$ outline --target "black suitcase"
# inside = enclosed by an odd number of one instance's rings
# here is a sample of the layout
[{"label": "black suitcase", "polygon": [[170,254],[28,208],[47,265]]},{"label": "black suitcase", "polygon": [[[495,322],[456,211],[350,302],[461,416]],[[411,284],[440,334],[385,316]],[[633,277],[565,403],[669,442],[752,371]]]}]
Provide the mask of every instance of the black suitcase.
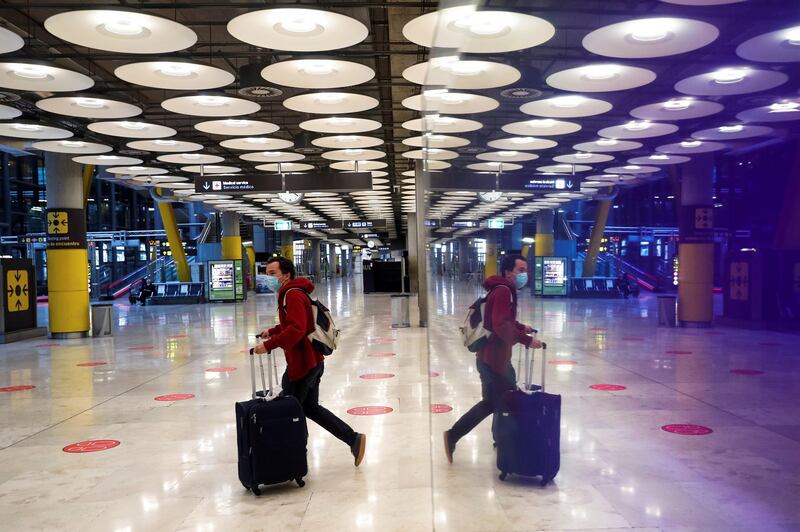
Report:
[{"label": "black suitcase", "polygon": [[[252,399],[236,403],[238,462],[239,479],[244,487],[257,495],[261,495],[260,486],[263,485],[294,481],[302,488],[305,484],[303,477],[307,475],[307,428],[303,409],[297,399],[291,396],[275,396],[273,388],[273,376],[277,383],[277,369],[273,358],[269,369],[270,381],[269,390],[264,382],[263,362],[261,356],[252,354],[251,349],[250,361],[251,369]],[[256,393],[254,359],[259,356],[263,392]]]},{"label": "black suitcase", "polygon": [[542,487],[554,479],[560,469],[560,436],[561,396],[545,393],[546,345],[542,349],[542,382],[540,390],[531,392],[532,363],[531,358],[531,349],[525,349],[525,376],[523,388],[509,391],[501,398],[501,403],[495,417],[495,436],[497,447],[497,466],[500,471],[499,479],[504,481],[509,473],[527,476],[541,476]]}]

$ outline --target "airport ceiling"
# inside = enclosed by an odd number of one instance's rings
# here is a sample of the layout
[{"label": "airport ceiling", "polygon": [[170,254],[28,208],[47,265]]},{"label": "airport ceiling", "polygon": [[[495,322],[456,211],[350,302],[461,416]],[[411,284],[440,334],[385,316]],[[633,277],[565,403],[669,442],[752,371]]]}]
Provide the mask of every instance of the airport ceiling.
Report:
[{"label": "airport ceiling", "polygon": [[[313,220],[348,218],[387,218],[391,237],[398,236],[413,205],[415,161],[426,159],[431,170],[520,174],[580,174],[587,184],[580,192],[546,196],[513,193],[493,202],[479,201],[474,193],[433,193],[429,217],[482,219],[492,216],[518,217],[609,192],[609,187],[633,186],[666,176],[666,169],[704,153],[721,153],[795,134],[800,113],[800,13],[794,0],[507,0],[473,4],[408,0],[282,2],[213,1],[153,2],[36,1],[0,3],[0,88],[0,133],[11,146],[72,153],[82,161],[102,164],[107,176],[133,186],[162,185],[185,198],[258,218]],[[233,171],[247,176],[278,172],[353,170],[356,159],[360,170],[373,171],[373,191],[309,194],[297,205],[270,196],[233,198],[192,196],[189,184],[202,165],[204,173]]]}]

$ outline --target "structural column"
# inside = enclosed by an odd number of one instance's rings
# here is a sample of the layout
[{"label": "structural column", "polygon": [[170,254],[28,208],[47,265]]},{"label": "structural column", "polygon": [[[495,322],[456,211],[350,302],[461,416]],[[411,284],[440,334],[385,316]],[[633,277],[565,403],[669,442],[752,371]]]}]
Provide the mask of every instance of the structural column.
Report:
[{"label": "structural column", "polygon": [[293,235],[292,231],[280,231],[281,251],[281,255],[289,260],[294,261],[294,256]]},{"label": "structural column", "polygon": [[708,155],[696,159],[682,167],[681,194],[681,206],[679,214],[679,274],[678,297],[678,318],[681,326],[706,327],[711,325],[713,318],[713,279],[714,267],[713,226],[713,157]]},{"label": "structural column", "polygon": [[536,224],[535,247],[535,256],[552,256],[554,253],[554,222],[555,214],[552,209],[542,210],[537,212]]},{"label": "structural column", "polygon": [[485,269],[484,273],[485,277],[493,276],[498,274],[498,245],[499,235],[495,230],[490,230],[486,232],[485,263]]},{"label": "structural column", "polygon": [[182,239],[177,224],[172,203],[167,201],[157,201],[160,216],[166,233],[180,282],[191,282],[191,275],[186,257]]},{"label": "structural column", "polygon": [[311,274],[317,276],[318,279],[320,279],[322,274],[321,267],[321,255],[320,250],[321,244],[321,240],[317,239],[310,240],[311,244],[311,264],[312,270]]},{"label": "structural column", "polygon": [[610,209],[611,203],[610,198],[598,201],[595,217],[595,221],[592,229],[589,246],[584,264],[583,277],[593,277],[596,272],[596,264]]},{"label": "structural column", "polygon": [[469,271],[469,266],[471,250],[468,238],[460,237],[458,240],[458,255],[459,279],[466,279],[466,275]]},{"label": "structural column", "polygon": [[90,303],[88,272],[88,262],[84,192],[84,179],[82,166],[66,155],[45,152],[47,207],[47,256],[49,333],[52,338],[82,337],[88,335]]},{"label": "structural column", "polygon": [[239,213],[228,211],[222,211],[221,216],[222,236],[221,240],[222,246],[222,258],[228,260],[242,260],[242,240],[240,234],[240,217]]}]

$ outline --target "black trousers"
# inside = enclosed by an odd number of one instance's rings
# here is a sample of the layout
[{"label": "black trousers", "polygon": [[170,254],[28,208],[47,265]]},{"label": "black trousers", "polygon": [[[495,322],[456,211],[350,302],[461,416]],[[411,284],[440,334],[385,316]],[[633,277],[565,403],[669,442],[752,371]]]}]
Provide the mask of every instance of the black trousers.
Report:
[{"label": "black trousers", "polygon": [[516,374],[513,366],[509,364],[507,371],[504,375],[495,373],[487,364],[476,358],[476,364],[480,376],[482,389],[482,400],[477,403],[456,422],[450,430],[451,438],[456,442],[471,431],[487,417],[495,413],[505,392],[516,388]]},{"label": "black trousers", "polygon": [[319,404],[319,388],[322,375],[324,371],[324,362],[321,362],[299,381],[290,381],[285,371],[282,377],[282,395],[290,395],[295,397],[302,405],[306,418],[310,419],[351,447],[355,444],[357,433],[346,423],[324,407]]}]

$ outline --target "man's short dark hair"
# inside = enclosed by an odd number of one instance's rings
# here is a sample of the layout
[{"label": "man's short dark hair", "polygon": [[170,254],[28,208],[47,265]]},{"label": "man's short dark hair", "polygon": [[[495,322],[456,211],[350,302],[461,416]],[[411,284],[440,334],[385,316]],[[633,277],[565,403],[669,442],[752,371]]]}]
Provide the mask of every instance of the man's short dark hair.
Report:
[{"label": "man's short dark hair", "polygon": [[277,262],[281,273],[290,275],[290,279],[295,279],[295,267],[293,262],[285,257],[279,256],[275,256],[268,259],[267,264],[269,264]]},{"label": "man's short dark hair", "polygon": [[508,272],[514,270],[517,260],[521,260],[527,264],[526,258],[521,255],[517,254],[512,254],[508,255],[504,255],[500,263],[500,275],[503,276]]}]

